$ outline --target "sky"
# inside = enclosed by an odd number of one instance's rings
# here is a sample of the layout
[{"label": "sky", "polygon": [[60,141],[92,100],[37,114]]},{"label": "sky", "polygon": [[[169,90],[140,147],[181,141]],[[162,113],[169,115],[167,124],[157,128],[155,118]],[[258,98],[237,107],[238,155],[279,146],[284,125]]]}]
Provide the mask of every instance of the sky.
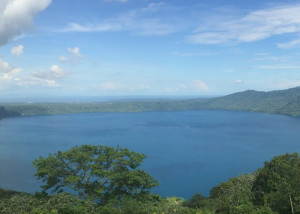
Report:
[{"label": "sky", "polygon": [[0,0],[0,98],[17,100],[26,97],[33,98],[42,97],[46,99],[51,97],[120,96],[169,96],[174,95],[209,96],[224,95],[246,90],[257,90],[261,91],[280,90],[300,86],[300,2],[292,0],[279,1],[259,0],[244,1],[228,0],[157,0]]}]

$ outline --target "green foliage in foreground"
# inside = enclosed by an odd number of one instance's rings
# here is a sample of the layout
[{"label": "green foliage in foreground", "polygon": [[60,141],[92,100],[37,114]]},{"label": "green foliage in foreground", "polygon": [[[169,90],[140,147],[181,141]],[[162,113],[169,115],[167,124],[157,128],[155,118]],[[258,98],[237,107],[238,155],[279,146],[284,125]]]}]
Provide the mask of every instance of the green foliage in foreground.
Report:
[{"label": "green foliage in foreground", "polygon": [[55,195],[42,197],[30,195],[15,195],[0,201],[0,213],[3,214],[58,214],[126,214],[163,214],[161,213],[170,214],[195,214],[198,212],[194,209],[182,206],[183,199],[179,200],[176,198],[171,198],[163,199],[158,197],[154,200],[146,200],[142,201],[131,198],[125,198],[123,201],[113,200],[105,205],[100,205],[88,200],[79,199],[78,197],[65,193],[61,193]]},{"label": "green foliage in foreground", "polygon": [[137,197],[143,197],[149,194],[149,190],[153,187],[157,186],[158,182],[145,171],[138,168],[144,159],[146,155],[131,151],[126,148],[114,148],[106,146],[81,145],[64,152],[59,151],[55,154],[51,154],[46,158],[40,156],[39,158],[34,160],[33,163],[37,170],[35,175],[45,183],[42,187],[44,191],[51,190],[58,193],[63,192],[69,189],[76,191],[79,195],[85,199],[89,199],[93,201],[97,199],[102,203],[114,199],[121,200],[124,196]]},{"label": "green foliage in foreground", "polygon": [[[296,153],[283,155],[275,157],[269,162],[265,162],[264,167],[251,174],[244,174],[230,179],[211,189],[209,197],[205,197],[198,193],[186,201],[178,197],[165,198],[151,194],[147,191],[142,194],[135,194],[143,189],[140,185],[145,176],[136,175],[131,178],[124,174],[133,172],[128,168],[135,169],[144,158],[142,154],[131,152],[126,149],[84,145],[65,152],[59,152],[46,158],[35,159],[34,163],[37,168],[37,175],[46,181],[46,190],[50,187],[59,192],[70,188],[78,191],[79,196],[66,193],[61,193],[49,195],[44,191],[33,195],[0,189],[0,214],[11,214],[15,213],[26,214],[82,214],[86,213],[99,214],[200,214],[300,214],[300,156]],[[84,182],[87,174],[95,177],[90,182],[96,181],[98,177],[111,179],[112,186],[102,186],[97,182],[90,186]],[[149,175],[145,173],[147,183],[152,184],[148,187],[158,184]],[[117,180],[123,176],[127,180]],[[116,166],[106,168],[107,164]],[[106,192],[110,196],[105,198]],[[123,175],[121,170],[125,170]],[[114,179],[116,174],[118,179]]]}]

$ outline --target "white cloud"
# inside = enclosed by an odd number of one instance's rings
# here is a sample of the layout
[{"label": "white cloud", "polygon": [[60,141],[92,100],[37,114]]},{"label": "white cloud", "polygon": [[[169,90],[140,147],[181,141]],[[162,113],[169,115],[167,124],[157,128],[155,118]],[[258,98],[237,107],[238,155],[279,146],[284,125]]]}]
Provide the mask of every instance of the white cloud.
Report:
[{"label": "white cloud", "polygon": [[57,88],[61,86],[54,80],[44,79],[38,78],[34,76],[30,76],[32,77],[19,78],[15,78],[15,84],[18,86],[22,87],[26,86],[33,87],[44,87]]},{"label": "white cloud", "polygon": [[219,23],[215,23],[205,28],[203,27],[201,31],[193,35],[188,36],[187,38],[191,43],[202,44],[218,44],[230,42],[252,42],[265,39],[274,35],[278,35],[296,33],[300,33],[300,4],[297,4],[288,6],[275,7],[268,9],[257,10],[237,19],[226,20],[226,21]]},{"label": "white cloud", "polygon": [[77,63],[82,57],[83,59],[83,55],[80,52],[80,51],[79,47],[74,47],[76,48],[67,48],[67,52],[68,51],[70,55],[69,57],[63,56],[59,57],[59,62],[68,62]]},{"label": "white cloud", "polygon": [[294,40],[286,43],[278,43],[277,46],[278,48],[287,49],[295,48],[300,47],[300,39],[296,39],[298,40]]},{"label": "white cloud", "polygon": [[22,55],[23,53],[24,46],[20,45],[16,46],[11,49],[11,54],[14,55]]},{"label": "white cloud", "polygon": [[8,62],[6,62],[0,58],[0,72],[5,73],[17,73],[21,71],[21,69],[19,68],[14,68],[10,66]]},{"label": "white cloud", "polygon": [[275,85],[275,88],[278,89],[285,89],[289,88],[298,87],[300,86],[300,82],[299,80],[297,81],[283,81]]},{"label": "white cloud", "polygon": [[60,56],[62,57],[58,57],[60,58],[58,59],[60,62],[64,62],[68,61],[68,58],[64,56]]},{"label": "white cloud", "polygon": [[19,73],[23,70],[19,68],[15,68],[10,65],[6,62],[0,58],[0,88],[2,89],[12,84],[13,82],[18,80]]},{"label": "white cloud", "polygon": [[174,19],[172,22],[163,20],[157,16],[162,10],[167,8],[164,3],[151,3],[146,7],[137,9],[124,13],[117,17],[111,19],[107,19],[99,23],[89,23],[83,24],[75,23],[71,23],[65,28],[59,31],[62,32],[100,32],[123,31],[127,31],[133,34],[140,35],[156,35],[158,36],[165,35],[176,32],[177,30],[174,24]]},{"label": "white cloud", "polygon": [[36,72],[32,73],[32,76],[36,78],[50,80],[61,79],[67,76],[67,72],[58,66],[56,65],[52,65],[49,70],[50,71],[44,72]]},{"label": "white cloud", "polygon": [[59,84],[54,80],[45,80],[45,85],[51,87],[59,87]]},{"label": "white cloud", "polygon": [[74,47],[76,48],[71,49],[73,48],[67,48],[67,51],[75,57],[79,57],[79,58],[84,56],[80,53],[80,51],[78,47]]},{"label": "white cloud", "polygon": [[203,51],[205,52],[182,52],[174,51],[170,53],[173,55],[185,57],[189,57],[202,56],[210,56],[219,55],[219,53],[215,52]]},{"label": "white cloud", "polygon": [[226,73],[233,73],[234,71],[234,69],[229,69],[225,70],[221,71],[221,72]]},{"label": "white cloud", "polygon": [[184,89],[188,88],[187,87],[185,84],[181,84],[180,83],[179,88]]},{"label": "white cloud", "polygon": [[118,88],[116,84],[112,82],[106,82],[104,83],[103,83],[100,85],[102,89],[109,90],[116,90]]},{"label": "white cloud", "polygon": [[282,62],[286,62],[292,57],[290,56],[273,56],[269,54],[265,53],[263,54],[255,54],[259,57],[257,57],[252,60],[259,61],[273,61]]},{"label": "white cloud", "polygon": [[194,80],[193,82],[193,86],[198,90],[202,90],[207,91],[209,90],[209,88],[206,83],[200,80]]},{"label": "white cloud", "polygon": [[235,83],[238,84],[243,84],[243,81],[241,80],[236,80]]},{"label": "white cloud", "polygon": [[299,69],[300,67],[300,65],[260,65],[262,66],[257,66],[261,69],[267,69],[271,70],[284,69]]},{"label": "white cloud", "polygon": [[121,24],[111,22],[107,23],[103,22],[104,23],[92,24],[85,24],[71,23],[65,28],[59,31],[64,32],[102,32],[115,31],[119,31],[123,29],[122,25],[119,25]]},{"label": "white cloud", "polygon": [[33,26],[33,20],[36,15],[47,7],[51,2],[51,0],[1,0],[0,3],[0,46],[6,44],[8,41],[21,34]]},{"label": "white cloud", "polygon": [[141,84],[138,86],[138,89],[145,90],[145,89],[149,89],[151,87],[149,85]]}]

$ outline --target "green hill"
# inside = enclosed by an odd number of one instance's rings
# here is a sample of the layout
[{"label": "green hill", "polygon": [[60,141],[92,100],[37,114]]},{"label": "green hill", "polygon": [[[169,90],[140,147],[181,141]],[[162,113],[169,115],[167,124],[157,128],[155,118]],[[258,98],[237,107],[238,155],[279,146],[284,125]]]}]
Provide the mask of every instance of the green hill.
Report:
[{"label": "green hill", "polygon": [[183,99],[179,100],[154,99],[144,100],[129,100],[109,102],[89,103],[51,103],[7,104],[6,103],[5,108],[0,108],[0,117],[2,110],[4,117],[11,114],[12,115],[34,115],[57,114],[66,114],[84,112],[135,112],[158,111],[173,111],[196,110],[210,109],[233,110],[260,112],[275,114],[283,114],[295,116],[300,116],[300,87],[290,89],[266,92],[249,90],[232,94],[226,96],[211,98]]},{"label": "green hill", "polygon": [[295,116],[300,115],[300,87],[285,90],[281,90],[266,92],[262,92],[258,91],[250,90],[216,98],[211,98],[201,107],[211,109],[238,110],[250,111],[257,112],[262,112],[276,114],[284,114],[291,115]]},{"label": "green hill", "polygon": [[20,116],[20,113],[19,113],[15,111],[8,110],[4,107],[1,107],[0,105],[0,119],[9,117],[13,117]]}]

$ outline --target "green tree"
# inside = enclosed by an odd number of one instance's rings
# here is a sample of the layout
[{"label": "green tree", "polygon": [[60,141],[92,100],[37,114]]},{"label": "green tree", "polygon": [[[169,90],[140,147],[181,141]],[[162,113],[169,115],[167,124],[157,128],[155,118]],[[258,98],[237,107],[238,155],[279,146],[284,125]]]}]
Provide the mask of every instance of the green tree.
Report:
[{"label": "green tree", "polygon": [[255,178],[255,174],[244,174],[237,177],[230,178],[228,181],[222,183],[217,186],[212,188],[209,199],[213,200],[214,206],[216,213],[239,213],[237,212],[246,213],[251,213],[253,208],[252,201],[251,203],[252,195],[251,189]]},{"label": "green tree", "polygon": [[192,208],[199,209],[207,207],[208,203],[209,204],[208,200],[209,200],[208,198],[204,196],[199,193],[198,193],[194,195],[189,199],[189,200],[183,203],[184,206]]},{"label": "green tree", "polygon": [[149,190],[153,187],[158,186],[158,182],[146,172],[138,168],[144,159],[145,155],[120,147],[114,148],[106,146],[101,146],[84,145],[77,146],[65,152],[58,151],[57,153],[51,154],[46,158],[41,156],[33,161],[34,166],[37,170],[35,175],[45,183],[42,187],[44,191],[50,190],[58,193],[70,190],[76,191],[81,197],[93,200],[99,199],[102,204],[111,199],[116,199],[121,200],[124,196],[137,197],[149,194]]},{"label": "green tree", "polygon": [[263,168],[259,170],[259,172],[253,185],[252,191],[254,192],[255,198],[254,202],[259,205],[269,206],[275,211],[279,213],[300,213],[300,158],[297,152],[292,154],[286,154],[279,156],[273,158],[270,162],[266,162]]}]

